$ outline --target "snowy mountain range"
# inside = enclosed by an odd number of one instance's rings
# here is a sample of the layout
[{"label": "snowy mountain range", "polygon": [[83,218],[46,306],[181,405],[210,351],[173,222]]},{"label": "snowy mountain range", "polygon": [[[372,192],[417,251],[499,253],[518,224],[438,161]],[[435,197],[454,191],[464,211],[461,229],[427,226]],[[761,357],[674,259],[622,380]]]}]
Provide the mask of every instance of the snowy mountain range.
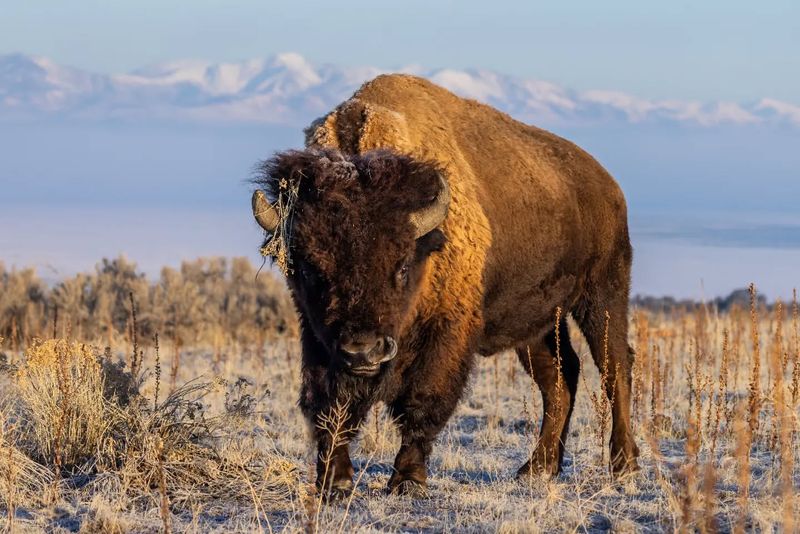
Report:
[{"label": "snowy mountain range", "polygon": [[[123,74],[100,74],[60,65],[46,58],[20,54],[0,55],[0,118],[68,117],[85,119],[190,120],[263,123],[302,126],[324,113],[349,96],[363,82],[387,70],[373,67],[340,67],[333,65],[314,65],[297,53],[282,53],[266,59],[257,59],[234,63],[214,63],[199,61],[180,61],[160,64]],[[750,103],[652,100],[617,91],[604,90],[574,91],[546,81],[522,79],[485,70],[425,69],[416,65],[398,70],[425,77],[461,95],[488,103],[524,121],[540,124],[574,124],[617,121],[632,123],[663,122],[703,126],[764,123],[800,126],[800,105],[766,97]]]}]

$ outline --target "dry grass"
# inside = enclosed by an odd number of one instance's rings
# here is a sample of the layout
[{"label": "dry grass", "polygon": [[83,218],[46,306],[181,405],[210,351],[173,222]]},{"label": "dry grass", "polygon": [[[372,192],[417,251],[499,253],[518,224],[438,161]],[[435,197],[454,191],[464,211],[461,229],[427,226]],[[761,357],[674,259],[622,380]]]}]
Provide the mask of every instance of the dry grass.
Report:
[{"label": "dry grass", "polygon": [[[400,438],[382,406],[372,410],[353,449],[357,492],[343,503],[325,504],[313,487],[315,452],[309,447],[308,428],[297,408],[299,346],[293,339],[278,340],[258,350],[229,350],[226,359],[217,358],[219,347],[183,349],[172,393],[161,381],[161,359],[153,348],[142,351],[139,377],[90,346],[58,339],[37,343],[2,367],[0,425],[0,512],[4,526],[19,532],[65,529],[88,532],[173,531],[209,532],[496,531],[504,532],[617,531],[793,531],[800,513],[799,429],[800,321],[796,302],[769,310],[753,307],[721,315],[709,307],[670,315],[638,311],[633,314],[631,343],[638,354],[633,377],[634,427],[642,453],[640,474],[616,480],[607,471],[608,414],[600,391],[606,372],[597,372],[583,338],[573,339],[584,369],[568,439],[564,473],[555,479],[519,484],[512,477],[534,446],[542,416],[540,396],[511,353],[479,361],[468,394],[437,441],[430,465],[430,497],[415,501],[384,493]],[[334,413],[329,424],[335,434],[337,423]],[[134,353],[130,346],[116,356]]]},{"label": "dry grass", "polygon": [[[119,514],[141,514],[154,505],[159,508],[162,527],[168,529],[173,514],[188,514],[200,508],[209,513],[225,513],[242,508],[248,511],[254,501],[265,511],[280,508],[297,488],[298,470],[294,462],[276,450],[271,436],[254,434],[251,424],[262,416],[264,395],[257,395],[244,379],[230,384],[221,379],[212,381],[190,380],[160,401],[140,391],[145,377],[135,377],[120,363],[115,363],[88,345],[58,339],[34,343],[17,365],[7,367],[9,382],[3,396],[0,442],[0,497],[10,526],[22,509],[43,511],[60,509],[68,502],[103,508],[102,519],[93,518],[91,507],[85,510],[97,528],[108,522],[109,506]],[[215,394],[223,399],[214,412],[207,400]]]},{"label": "dry grass", "polygon": [[114,429],[121,424],[124,414],[118,402],[105,396],[113,389],[105,384],[102,362],[87,345],[63,340],[52,340],[44,342],[35,342],[26,352],[26,361],[16,373],[13,411],[20,422],[16,432],[33,458],[44,465],[50,460],[59,471],[63,468],[70,469],[88,462],[107,464],[114,455]]}]

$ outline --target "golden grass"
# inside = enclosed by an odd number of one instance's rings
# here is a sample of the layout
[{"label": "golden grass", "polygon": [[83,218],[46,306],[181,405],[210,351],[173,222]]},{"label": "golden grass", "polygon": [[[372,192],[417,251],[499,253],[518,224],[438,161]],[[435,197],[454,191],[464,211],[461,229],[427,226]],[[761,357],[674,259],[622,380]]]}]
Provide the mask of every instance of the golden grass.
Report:
[{"label": "golden grass", "polygon": [[[436,443],[430,465],[430,498],[416,502],[383,492],[400,442],[394,423],[381,406],[372,410],[351,450],[356,470],[356,493],[338,505],[325,503],[314,487],[316,452],[310,447],[307,426],[296,405],[299,382],[299,345],[289,338],[252,351],[227,349],[228,357],[220,361],[215,350],[184,350],[172,393],[161,381],[161,358],[154,349],[140,351],[141,375],[91,346],[59,339],[36,343],[21,355],[12,354],[0,374],[0,514],[6,527],[23,531],[60,529],[59,509],[87,532],[172,531],[288,532],[415,531],[699,531],[793,531],[800,513],[800,423],[800,364],[800,315],[796,301],[768,310],[756,304],[754,288],[752,308],[722,314],[709,307],[665,313],[633,311],[630,342],[637,354],[633,374],[633,427],[641,451],[641,473],[618,481],[607,471],[608,411],[603,386],[612,370],[605,364],[598,372],[580,335],[571,340],[582,360],[582,378],[568,438],[565,473],[556,478],[517,483],[512,477],[535,446],[542,417],[540,395],[525,372],[512,372],[518,361],[514,353],[479,360],[468,394]],[[328,425],[335,441],[339,418],[332,414]],[[133,354],[132,346],[119,353]]]}]

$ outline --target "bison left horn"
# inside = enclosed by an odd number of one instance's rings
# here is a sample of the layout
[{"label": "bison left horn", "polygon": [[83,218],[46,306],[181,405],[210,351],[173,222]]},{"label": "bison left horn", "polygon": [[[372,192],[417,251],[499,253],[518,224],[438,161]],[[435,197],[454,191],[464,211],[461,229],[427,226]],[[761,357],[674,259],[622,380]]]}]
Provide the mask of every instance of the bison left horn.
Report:
[{"label": "bison left horn", "polygon": [[418,238],[428,233],[440,225],[446,216],[451,198],[449,186],[443,175],[439,174],[440,190],[433,202],[428,206],[411,214],[410,221],[415,230],[415,238]]},{"label": "bison left horn", "polygon": [[278,212],[268,201],[263,191],[257,189],[252,196],[252,208],[254,217],[260,226],[269,233],[274,233],[278,226],[280,219]]}]

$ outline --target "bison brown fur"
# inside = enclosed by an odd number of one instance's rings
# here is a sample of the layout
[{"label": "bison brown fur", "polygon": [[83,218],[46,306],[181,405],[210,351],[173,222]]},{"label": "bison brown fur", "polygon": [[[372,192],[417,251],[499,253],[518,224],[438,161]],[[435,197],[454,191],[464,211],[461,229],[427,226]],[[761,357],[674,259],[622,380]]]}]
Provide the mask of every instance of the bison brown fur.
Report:
[{"label": "bison brown fur", "polygon": [[[327,491],[346,492],[352,488],[353,469],[348,446],[373,403],[383,401],[399,424],[402,440],[388,488],[394,491],[416,492],[426,488],[426,464],[434,441],[462,397],[475,357],[513,348],[541,390],[545,410],[538,445],[518,475],[559,472],[577,387],[579,360],[569,340],[566,316],[571,313],[586,338],[596,364],[607,371],[606,393],[612,402],[611,463],[616,472],[635,470],[638,451],[632,437],[630,418],[631,351],[627,343],[627,311],[632,253],[628,236],[625,200],[615,181],[593,158],[571,143],[539,128],[524,125],[485,105],[462,99],[422,78],[388,74],[364,85],[353,97],[307,129],[307,150],[281,153],[262,165],[258,184],[274,202],[283,186],[297,192],[287,220],[290,267],[286,277],[299,312],[302,331],[302,386],[300,406],[313,428],[318,448],[318,484]],[[318,424],[336,407],[346,407],[342,435],[336,440]],[[556,336],[556,309],[563,311]]]}]

